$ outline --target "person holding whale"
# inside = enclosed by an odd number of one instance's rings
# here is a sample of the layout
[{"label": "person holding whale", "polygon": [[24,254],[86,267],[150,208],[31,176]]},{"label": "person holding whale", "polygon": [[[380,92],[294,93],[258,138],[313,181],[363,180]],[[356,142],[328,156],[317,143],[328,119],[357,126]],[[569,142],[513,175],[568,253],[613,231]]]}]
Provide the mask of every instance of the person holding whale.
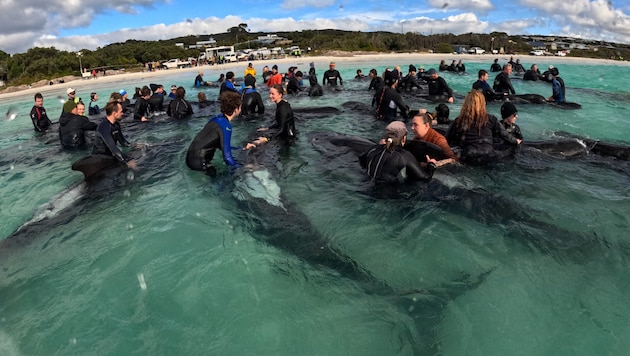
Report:
[{"label": "person holding whale", "polygon": [[275,84],[270,87],[269,94],[270,100],[276,104],[275,123],[268,127],[259,128],[256,132],[269,132],[270,134],[261,136],[257,139],[247,144],[245,148],[247,150],[264,144],[270,140],[278,140],[289,145],[293,144],[297,137],[297,132],[295,126],[295,119],[293,111],[290,104],[284,99],[284,94],[285,94],[283,86],[279,84]]}]

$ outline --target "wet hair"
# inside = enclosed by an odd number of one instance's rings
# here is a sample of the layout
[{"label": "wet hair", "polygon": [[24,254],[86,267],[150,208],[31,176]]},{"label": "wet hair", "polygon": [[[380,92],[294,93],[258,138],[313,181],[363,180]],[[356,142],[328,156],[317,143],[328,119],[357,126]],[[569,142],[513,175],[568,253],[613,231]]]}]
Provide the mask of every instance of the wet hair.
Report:
[{"label": "wet hair", "polygon": [[122,100],[122,95],[118,92],[114,92],[110,94],[109,102],[115,101],[113,102],[121,102]]},{"label": "wet hair", "polygon": [[376,70],[377,69],[372,68],[374,69],[370,69],[369,73],[373,74],[375,77],[379,75],[378,74]]},{"label": "wet hair", "polygon": [[286,94],[285,93],[284,88],[282,85],[279,84],[275,84],[271,86],[270,89],[275,89],[282,95]]},{"label": "wet hair", "polygon": [[119,108],[122,109],[121,105],[118,101],[114,101],[110,100],[105,106],[105,108],[104,108],[106,116],[110,116],[114,113],[119,111]]},{"label": "wet hair", "polygon": [[185,96],[186,92],[184,87],[181,86],[177,88],[176,91],[175,96],[176,94],[176,98],[183,99]]},{"label": "wet hair", "polygon": [[487,123],[488,119],[488,115],[486,109],[486,101],[482,92],[477,90],[473,90],[468,93],[463,102],[460,114],[456,119],[454,123],[456,127],[463,131],[468,131],[471,127],[475,127],[479,129]]},{"label": "wet hair", "polygon": [[230,79],[234,78],[234,74],[235,76],[234,72],[230,71],[228,71],[225,76],[226,79]]},{"label": "wet hair", "polygon": [[358,74],[363,72],[362,71],[361,69],[357,69],[356,73]]},{"label": "wet hair", "polygon": [[201,104],[201,102],[206,102],[207,100],[206,94],[203,92],[199,92],[197,95],[198,100]]},{"label": "wet hair", "polygon": [[220,95],[220,101],[221,113],[225,115],[225,116],[229,116],[233,114],[235,110],[241,106],[242,102],[241,96],[239,93],[231,91],[226,91]]},{"label": "wet hair", "polygon": [[435,109],[436,111],[434,115],[436,120],[440,123],[445,122],[448,120],[450,114],[450,110],[448,106],[444,103],[440,103]]},{"label": "wet hair", "polygon": [[97,94],[96,92],[92,92],[90,95],[91,102],[92,101],[94,101],[94,99]]},{"label": "wet hair", "polygon": [[480,78],[485,75],[489,73],[486,70],[482,69],[478,71],[478,78]]},{"label": "wet hair", "polygon": [[512,68],[512,65],[508,63],[507,63],[503,65],[502,69],[505,70],[509,68]]},{"label": "wet hair", "polygon": [[402,146],[402,142],[403,140],[406,136],[397,137],[397,135],[393,132],[387,132],[385,137],[386,143],[386,149],[390,152],[392,152],[396,146]]},{"label": "wet hair", "polygon": [[34,100],[41,99],[43,99],[43,95],[42,94],[38,92],[38,94],[37,92],[34,96]]},{"label": "wet hair", "polygon": [[140,92],[141,96],[149,96],[151,93],[151,89],[147,86],[146,85],[142,87]]}]

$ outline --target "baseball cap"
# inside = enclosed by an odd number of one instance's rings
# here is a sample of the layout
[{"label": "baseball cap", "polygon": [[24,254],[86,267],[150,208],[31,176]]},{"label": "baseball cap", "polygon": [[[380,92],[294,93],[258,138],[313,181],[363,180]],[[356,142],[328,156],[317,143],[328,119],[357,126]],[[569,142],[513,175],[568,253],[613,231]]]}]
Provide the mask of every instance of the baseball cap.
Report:
[{"label": "baseball cap", "polygon": [[401,121],[394,121],[392,122],[386,126],[386,131],[388,136],[392,136],[396,138],[399,138],[406,137],[408,132],[405,123]]},{"label": "baseball cap", "polygon": [[435,69],[433,68],[432,68],[427,71],[427,75],[432,75],[437,73]]},{"label": "baseball cap", "polygon": [[66,92],[67,92],[67,94],[75,93],[75,89],[70,87],[69,87]]}]

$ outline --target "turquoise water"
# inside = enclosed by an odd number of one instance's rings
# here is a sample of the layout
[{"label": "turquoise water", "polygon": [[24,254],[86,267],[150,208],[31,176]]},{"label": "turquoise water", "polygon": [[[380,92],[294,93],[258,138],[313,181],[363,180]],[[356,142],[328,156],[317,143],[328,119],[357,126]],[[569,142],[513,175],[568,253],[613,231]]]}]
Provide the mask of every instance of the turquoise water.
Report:
[{"label": "turquoise water", "polygon": [[[334,247],[398,293],[375,293],[361,283],[266,244],[250,218],[273,219],[245,209],[234,196],[230,176],[217,153],[218,179],[211,179],[186,167],[184,159],[188,144],[205,123],[207,115],[181,123],[124,124],[129,141],[149,144],[135,172],[117,174],[109,183],[67,197],[72,204],[58,215],[7,239],[18,227],[48,208],[57,196],[81,181],[81,174],[70,170],[70,165],[86,152],[65,152],[52,139],[55,134],[37,138],[28,117],[33,98],[29,95],[9,101],[0,98],[0,112],[17,111],[16,120],[0,122],[0,210],[0,351],[0,355],[67,354],[238,355],[402,355],[439,353],[449,355],[620,355],[630,350],[629,256],[630,170],[626,162],[593,156],[569,159],[540,155],[521,155],[514,161],[490,168],[452,168],[436,172],[433,183],[404,192],[396,199],[381,198],[364,178],[353,156],[325,151],[311,143],[309,133],[325,129],[377,139],[383,126],[371,117],[347,111],[325,117],[302,118],[297,124],[302,136],[273,174],[284,196],[309,221],[315,235],[325,236]],[[582,104],[582,110],[562,110],[548,106],[520,105],[518,122],[527,140],[551,139],[560,130],[600,140],[627,144],[630,66],[555,64],[566,82],[568,100]],[[356,68],[380,70],[400,63],[339,62],[347,91],[316,98],[288,98],[293,107],[336,106],[349,101],[371,102],[366,82],[352,82]],[[468,75],[442,74],[460,97],[476,79],[476,71],[490,64],[467,62]],[[518,93],[551,94],[549,84],[513,81]],[[143,81],[99,84],[95,88],[103,99],[113,90],[150,84]],[[263,122],[235,121],[235,146]],[[190,87],[194,74],[174,73],[153,81]],[[46,94],[45,105],[53,122],[62,105],[53,94]],[[221,69],[207,67],[205,79],[216,79]],[[265,96],[268,112],[262,121],[272,120],[273,108]],[[409,99],[411,108],[436,106]],[[320,81],[327,62],[316,62]],[[452,118],[461,106],[460,100],[450,106]],[[308,59],[294,63],[307,72]],[[491,104],[488,111],[499,115],[499,104]],[[211,88],[205,91],[214,100],[219,89]],[[190,88],[187,97],[195,98],[197,90]]]}]

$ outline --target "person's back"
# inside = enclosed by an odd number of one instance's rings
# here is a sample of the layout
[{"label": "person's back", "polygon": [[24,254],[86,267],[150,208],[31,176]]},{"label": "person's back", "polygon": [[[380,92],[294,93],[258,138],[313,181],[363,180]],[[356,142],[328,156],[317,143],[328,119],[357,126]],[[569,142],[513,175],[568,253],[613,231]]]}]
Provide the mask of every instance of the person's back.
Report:
[{"label": "person's back", "polygon": [[498,59],[496,60],[495,60],[491,66],[490,71],[493,72],[498,72],[502,71],[502,66],[498,63]]},{"label": "person's back", "polygon": [[243,96],[242,111],[241,115],[255,114],[261,115],[265,113],[265,109],[261,94],[254,88],[249,88],[244,91]]},{"label": "person's back", "polygon": [[84,131],[93,131],[97,129],[97,124],[90,122],[87,117],[77,114],[74,110],[71,112],[62,114],[59,120],[59,134],[61,143],[64,148],[79,148],[84,147],[86,143]]}]

